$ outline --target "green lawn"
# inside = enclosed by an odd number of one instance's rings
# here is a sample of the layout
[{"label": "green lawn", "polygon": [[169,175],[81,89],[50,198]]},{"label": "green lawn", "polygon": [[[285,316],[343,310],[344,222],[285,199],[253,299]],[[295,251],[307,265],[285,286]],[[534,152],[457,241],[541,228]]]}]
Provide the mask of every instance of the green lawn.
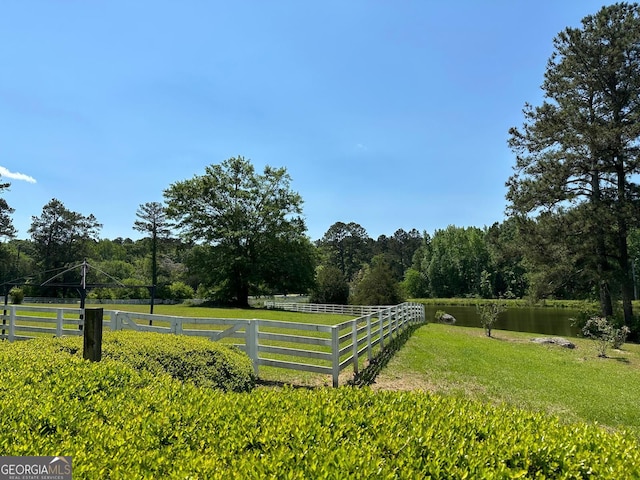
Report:
[{"label": "green lawn", "polygon": [[511,404],[528,410],[549,412],[569,421],[582,420],[612,427],[625,427],[640,433],[640,344],[625,344],[622,350],[609,350],[609,359],[598,358],[594,347],[588,339],[572,339],[578,348],[571,350],[554,346],[534,344],[529,340],[537,335],[514,332],[495,331],[494,338],[487,338],[481,329],[429,324],[418,328],[382,371],[373,387],[377,389],[422,389],[449,395],[458,395],[489,402]]}]

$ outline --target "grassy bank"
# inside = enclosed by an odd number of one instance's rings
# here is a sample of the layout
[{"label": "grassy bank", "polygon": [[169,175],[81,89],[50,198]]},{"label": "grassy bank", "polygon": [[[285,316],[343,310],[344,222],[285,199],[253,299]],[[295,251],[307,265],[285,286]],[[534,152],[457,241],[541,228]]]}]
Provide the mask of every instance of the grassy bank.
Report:
[{"label": "grassy bank", "polygon": [[597,423],[615,428],[628,428],[640,434],[640,405],[636,396],[640,389],[640,345],[627,344],[620,350],[610,350],[608,359],[598,358],[593,345],[587,339],[571,339],[578,345],[574,350],[536,344],[529,340],[537,335],[502,331],[494,332],[495,338],[487,338],[481,329],[429,324],[418,329],[382,371],[373,387],[377,389],[422,389],[447,395],[461,396],[495,404],[509,404],[532,411],[540,411],[558,415],[569,422],[579,420]]}]

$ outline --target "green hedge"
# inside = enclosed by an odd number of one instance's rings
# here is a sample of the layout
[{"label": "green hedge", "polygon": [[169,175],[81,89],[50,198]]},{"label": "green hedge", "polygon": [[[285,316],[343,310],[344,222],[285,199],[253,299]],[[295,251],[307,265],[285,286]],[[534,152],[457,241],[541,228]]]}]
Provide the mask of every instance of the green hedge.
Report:
[{"label": "green hedge", "polygon": [[[139,370],[146,370],[155,374],[166,372],[176,379],[183,381],[191,381],[197,386],[214,388],[226,391],[242,392],[251,390],[254,385],[254,379],[252,363],[248,356],[236,348],[231,346],[213,342],[205,338],[145,332],[128,331],[103,332],[103,357],[124,362]],[[55,348],[82,356],[82,337],[63,337],[44,340]]]},{"label": "green hedge", "polygon": [[310,390],[259,389],[249,393],[225,393],[178,381],[165,374],[153,374],[110,359],[95,364],[36,341],[0,345],[0,450],[5,455],[72,455],[75,479],[136,479],[297,478],[304,479],[327,478],[640,478],[640,441],[631,435],[582,424],[564,425],[557,419],[508,407],[497,407],[453,397],[443,397],[417,392],[381,392],[350,388]]}]

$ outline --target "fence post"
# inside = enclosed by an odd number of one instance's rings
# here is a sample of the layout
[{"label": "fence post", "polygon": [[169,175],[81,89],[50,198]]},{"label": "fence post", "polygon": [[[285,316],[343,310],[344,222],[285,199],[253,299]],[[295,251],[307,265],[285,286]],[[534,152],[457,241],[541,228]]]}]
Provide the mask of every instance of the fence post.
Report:
[{"label": "fence post", "polygon": [[371,362],[372,358],[372,348],[371,343],[372,345],[371,330],[371,320],[372,314],[368,314],[370,315],[367,315],[367,349],[368,361]]},{"label": "fence post", "polygon": [[63,330],[64,310],[62,309],[58,309],[57,311],[56,332],[56,336],[60,338],[63,334]]},{"label": "fence post", "polygon": [[102,342],[103,320],[103,308],[92,308],[84,310],[84,327],[83,335],[84,339],[83,344],[83,358],[94,362],[98,362],[101,360],[102,350],[101,352]]},{"label": "fence post", "polygon": [[339,386],[340,360],[339,330],[337,326],[332,326],[332,343],[331,347],[332,361],[332,368],[333,386],[334,388]]},{"label": "fence post", "polygon": [[10,309],[9,330],[9,342],[13,342],[15,339],[15,333],[16,311],[16,307],[17,306],[13,305],[9,307]]},{"label": "fence post", "polygon": [[379,327],[380,339],[380,343],[381,351],[384,347],[384,338],[383,317],[383,310],[378,311]]},{"label": "fence post", "polygon": [[257,378],[259,374],[259,343],[258,320],[254,319],[249,321],[245,333],[246,352],[252,361],[253,365],[254,372]]},{"label": "fence post", "polygon": [[358,374],[359,365],[358,352],[358,340],[357,335],[358,325],[357,320],[353,320],[352,329],[352,355],[353,359],[354,375]]}]

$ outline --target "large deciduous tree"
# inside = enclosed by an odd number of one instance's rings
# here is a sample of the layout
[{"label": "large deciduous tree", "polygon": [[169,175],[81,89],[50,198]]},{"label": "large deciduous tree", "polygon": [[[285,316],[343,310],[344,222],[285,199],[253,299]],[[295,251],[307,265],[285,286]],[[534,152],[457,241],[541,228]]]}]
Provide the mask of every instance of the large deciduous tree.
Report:
[{"label": "large deciduous tree", "polygon": [[[208,273],[207,283],[219,294],[220,298],[246,307],[251,289],[281,286],[292,292],[297,286],[288,281],[300,273],[301,263],[308,263],[312,272],[313,259],[304,243],[306,229],[302,216],[302,197],[290,188],[291,179],[285,168],[265,167],[262,174],[258,174],[249,160],[239,156],[207,167],[204,175],[197,175],[190,179],[174,183],[164,192],[167,205],[167,214],[170,219],[174,219],[184,238],[202,245],[193,252],[198,252],[202,273]],[[273,263],[274,252],[280,252],[284,258],[291,252],[299,254],[296,262],[284,262],[276,270]],[[299,271],[287,277],[280,267],[293,266]]]},{"label": "large deciduous tree", "polygon": [[640,133],[640,11],[637,4],[616,3],[602,8],[597,14],[584,17],[581,28],[567,28],[554,39],[554,51],[548,63],[542,88],[545,98],[540,107],[525,106],[523,128],[511,128],[510,145],[517,155],[515,174],[508,180],[510,209],[513,216],[524,215],[535,217],[543,211],[558,214],[575,210],[569,232],[581,231],[588,220],[591,227],[585,235],[583,258],[590,259],[589,271],[595,272],[603,315],[612,314],[610,287],[617,284],[622,297],[625,322],[632,320],[632,281],[627,242],[628,231],[638,223],[638,200],[640,191],[635,181],[640,170],[638,150]]}]

